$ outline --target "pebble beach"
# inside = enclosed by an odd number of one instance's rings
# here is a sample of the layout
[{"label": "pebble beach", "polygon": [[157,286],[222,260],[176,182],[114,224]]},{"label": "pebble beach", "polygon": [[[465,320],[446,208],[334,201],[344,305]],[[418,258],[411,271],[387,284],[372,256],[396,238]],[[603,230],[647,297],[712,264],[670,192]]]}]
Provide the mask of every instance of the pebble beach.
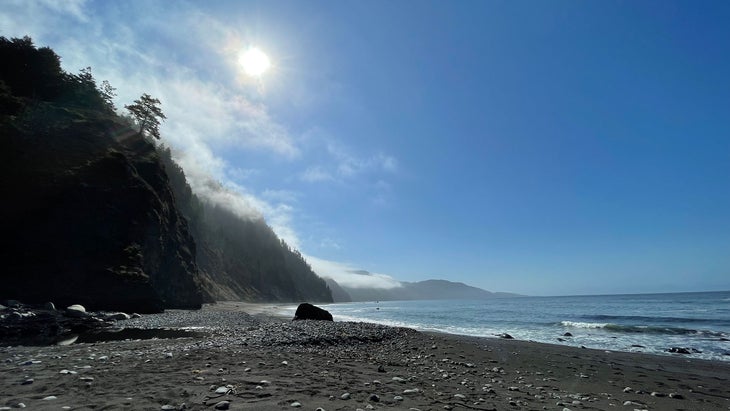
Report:
[{"label": "pebble beach", "polygon": [[175,310],[118,322],[123,327],[147,329],[185,329],[195,333],[183,338],[134,339],[53,346],[0,346],[0,409],[66,410],[357,410],[380,409],[433,410],[730,410],[730,364],[725,362],[578,348],[506,339],[462,337],[366,323],[314,321],[291,321],[278,315],[275,306],[228,302],[209,305],[198,311]]}]

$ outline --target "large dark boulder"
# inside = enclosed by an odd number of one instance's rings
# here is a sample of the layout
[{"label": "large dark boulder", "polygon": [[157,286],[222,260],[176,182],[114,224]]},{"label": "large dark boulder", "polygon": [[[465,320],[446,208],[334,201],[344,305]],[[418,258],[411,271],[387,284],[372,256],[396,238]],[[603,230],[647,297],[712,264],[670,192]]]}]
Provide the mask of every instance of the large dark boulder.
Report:
[{"label": "large dark boulder", "polygon": [[321,308],[308,303],[301,303],[298,307],[295,313],[293,320],[316,320],[333,321],[333,317],[328,311]]}]

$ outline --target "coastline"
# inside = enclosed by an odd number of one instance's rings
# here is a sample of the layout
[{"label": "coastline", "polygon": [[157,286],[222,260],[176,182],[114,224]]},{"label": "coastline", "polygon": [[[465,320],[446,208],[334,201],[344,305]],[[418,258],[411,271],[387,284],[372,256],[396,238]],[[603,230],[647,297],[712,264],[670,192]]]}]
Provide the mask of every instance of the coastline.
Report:
[{"label": "coastline", "polygon": [[532,342],[424,332],[364,323],[292,322],[277,309],[284,304],[257,304],[225,302],[204,307],[201,311],[174,311],[127,321],[126,327],[154,328],[159,326],[206,329],[205,337],[106,342],[44,347],[0,347],[0,393],[0,407],[14,407],[21,402],[31,409],[155,409],[224,409],[278,410],[294,408],[331,410],[381,408],[433,410],[440,409],[522,410],[535,409],[645,409],[730,410],[730,363],[650,354],[595,350]]}]

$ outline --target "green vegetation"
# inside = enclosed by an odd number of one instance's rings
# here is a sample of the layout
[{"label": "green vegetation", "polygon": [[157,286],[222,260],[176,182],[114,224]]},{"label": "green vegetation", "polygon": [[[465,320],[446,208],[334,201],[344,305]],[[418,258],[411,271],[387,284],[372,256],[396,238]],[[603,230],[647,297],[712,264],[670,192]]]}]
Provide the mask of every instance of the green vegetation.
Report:
[{"label": "green vegetation", "polygon": [[146,93],[144,93],[140,98],[134,101],[134,104],[124,106],[131,114],[139,126],[139,134],[145,133],[157,139],[161,139],[159,130],[160,122],[166,118],[160,107],[161,104],[159,99],[153,97]]}]

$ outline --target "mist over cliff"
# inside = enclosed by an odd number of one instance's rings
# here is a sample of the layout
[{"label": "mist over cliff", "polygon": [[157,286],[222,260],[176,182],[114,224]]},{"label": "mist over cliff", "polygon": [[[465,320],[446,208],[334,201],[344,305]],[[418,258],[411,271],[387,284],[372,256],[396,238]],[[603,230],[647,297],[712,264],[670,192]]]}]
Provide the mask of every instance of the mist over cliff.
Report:
[{"label": "mist over cliff", "polygon": [[[62,71],[59,56],[47,47],[36,48],[31,39],[0,39],[0,44],[0,151],[0,187],[6,200],[0,203],[0,219],[4,240],[0,255],[6,266],[1,275],[0,299],[17,299],[27,302],[81,303],[92,309],[110,309],[151,313],[166,308],[199,308],[202,302],[225,298],[255,301],[331,301],[331,294],[324,281],[315,275],[301,255],[278,238],[264,220],[239,216],[223,205],[200,200],[192,193],[181,168],[173,161],[169,151],[158,143],[143,111],[137,118],[122,115],[113,103],[114,89],[109,83],[97,84],[88,67],[76,75]],[[144,94],[137,102],[140,109],[158,109],[153,98]]]}]

